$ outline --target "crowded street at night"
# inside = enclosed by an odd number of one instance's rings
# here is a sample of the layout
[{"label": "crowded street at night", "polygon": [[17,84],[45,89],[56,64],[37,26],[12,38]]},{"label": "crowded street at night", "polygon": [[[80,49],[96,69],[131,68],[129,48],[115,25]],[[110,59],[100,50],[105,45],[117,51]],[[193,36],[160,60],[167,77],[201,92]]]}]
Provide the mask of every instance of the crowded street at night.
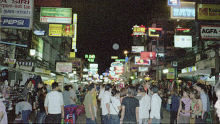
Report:
[{"label": "crowded street at night", "polygon": [[220,4],[220,0],[0,0],[0,124],[220,124]]}]

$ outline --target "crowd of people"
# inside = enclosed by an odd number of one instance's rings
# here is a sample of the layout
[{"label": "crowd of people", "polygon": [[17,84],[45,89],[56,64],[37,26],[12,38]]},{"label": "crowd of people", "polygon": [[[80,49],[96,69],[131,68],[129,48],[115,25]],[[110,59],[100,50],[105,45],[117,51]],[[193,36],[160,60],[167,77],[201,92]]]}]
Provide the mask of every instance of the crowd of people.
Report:
[{"label": "crowd of people", "polygon": [[[90,83],[83,87],[79,87],[77,91],[73,86],[68,84],[64,86],[63,92],[58,82],[54,82],[50,88],[41,82],[35,85],[31,82],[27,82],[26,87],[22,90],[22,94],[15,106],[15,116],[14,123],[61,123],[66,116],[65,106],[73,106],[77,104],[83,105],[85,109],[86,123],[89,124],[96,124],[99,117],[101,117],[101,124],[160,124],[163,117],[163,109],[165,108],[170,111],[170,124],[179,123],[177,124],[188,123],[195,124],[208,123],[207,119],[210,115],[211,107],[214,106],[218,117],[220,117],[220,84],[217,84],[215,89],[217,100],[213,102],[213,96],[211,99],[206,85],[199,83],[195,83],[189,86],[183,87],[179,89],[174,86],[161,86],[161,83],[153,84],[149,82],[141,82],[137,84],[126,84],[125,86],[112,83],[110,84],[98,84]],[[6,108],[2,101],[4,95],[0,97],[0,124],[4,124],[8,123]],[[102,111],[100,116],[98,110]]]}]

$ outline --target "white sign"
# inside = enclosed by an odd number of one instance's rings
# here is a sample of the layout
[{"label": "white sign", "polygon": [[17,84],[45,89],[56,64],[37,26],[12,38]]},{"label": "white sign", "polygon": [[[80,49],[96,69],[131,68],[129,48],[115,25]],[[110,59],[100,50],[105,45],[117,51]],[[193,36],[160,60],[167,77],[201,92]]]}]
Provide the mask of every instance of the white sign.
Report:
[{"label": "white sign", "polygon": [[140,67],[138,68],[139,72],[144,72],[148,71],[148,67]]},{"label": "white sign", "polygon": [[192,46],[192,36],[180,35],[175,35],[174,38],[174,45],[175,47],[186,48],[191,48]]},{"label": "white sign", "polygon": [[201,39],[212,40],[212,39],[217,40],[219,40],[220,38],[220,26],[203,26],[205,25],[201,26],[201,32],[200,30],[201,34]]},{"label": "white sign", "polygon": [[90,66],[90,69],[98,69],[98,64],[90,64],[89,68]]},{"label": "white sign", "polygon": [[57,62],[56,65],[56,72],[72,72],[72,63],[68,62]]},{"label": "white sign", "polygon": [[132,46],[132,52],[135,53],[139,53],[144,51],[144,46]]},{"label": "white sign", "polygon": [[32,17],[33,15],[33,4],[34,0],[0,0],[0,15],[3,15],[13,17]]},{"label": "white sign", "polygon": [[123,66],[123,64],[119,62],[115,62],[111,63],[111,66],[114,67],[119,67]]}]

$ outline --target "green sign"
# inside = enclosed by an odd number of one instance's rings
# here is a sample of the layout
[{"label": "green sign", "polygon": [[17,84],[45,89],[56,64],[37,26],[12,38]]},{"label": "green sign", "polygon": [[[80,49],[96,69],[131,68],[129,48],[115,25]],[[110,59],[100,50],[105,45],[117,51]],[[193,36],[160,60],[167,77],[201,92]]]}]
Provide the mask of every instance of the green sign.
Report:
[{"label": "green sign", "polygon": [[93,54],[91,55],[89,55],[90,60],[91,59],[95,59],[95,55]]},{"label": "green sign", "polygon": [[94,59],[90,59],[89,57],[88,61],[90,62],[94,62]]},{"label": "green sign", "polygon": [[119,62],[125,62],[125,59],[117,59],[114,61]]},{"label": "green sign", "polygon": [[55,23],[66,23],[71,24],[72,22],[72,8],[59,8],[45,7],[41,7],[40,20],[40,22]]},{"label": "green sign", "polygon": [[85,54],[85,58],[88,59],[88,54]]}]

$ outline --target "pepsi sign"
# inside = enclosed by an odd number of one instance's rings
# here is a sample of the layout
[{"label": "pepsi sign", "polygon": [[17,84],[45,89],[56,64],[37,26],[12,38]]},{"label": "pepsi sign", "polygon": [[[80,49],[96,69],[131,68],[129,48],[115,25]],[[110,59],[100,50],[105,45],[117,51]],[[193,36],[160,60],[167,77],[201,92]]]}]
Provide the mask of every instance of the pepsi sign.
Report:
[{"label": "pepsi sign", "polygon": [[25,29],[30,29],[31,27],[31,22],[29,18],[22,18],[8,17],[2,17],[1,20],[1,26],[4,27],[10,28]]}]

